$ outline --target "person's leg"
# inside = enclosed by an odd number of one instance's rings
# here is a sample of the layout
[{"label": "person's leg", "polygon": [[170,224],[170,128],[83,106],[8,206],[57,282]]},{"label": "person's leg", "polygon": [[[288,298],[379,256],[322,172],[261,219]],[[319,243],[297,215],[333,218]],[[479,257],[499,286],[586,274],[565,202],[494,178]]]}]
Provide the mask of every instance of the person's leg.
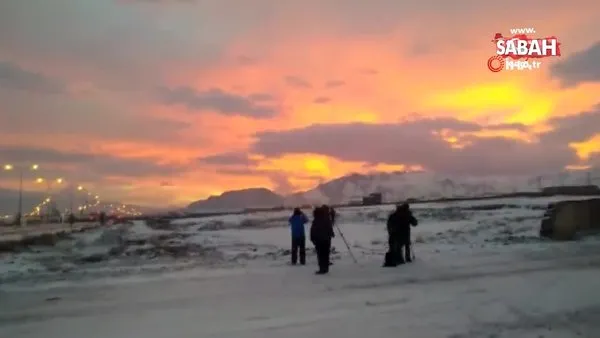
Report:
[{"label": "person's leg", "polygon": [[397,260],[397,253],[396,248],[397,242],[395,236],[392,234],[388,234],[388,247],[389,257],[393,260],[388,262],[389,264],[387,265],[394,265]]},{"label": "person's leg", "polygon": [[294,237],[292,237],[291,257],[291,264],[294,265],[297,263],[298,246],[297,239]]},{"label": "person's leg", "polygon": [[331,242],[331,240],[325,240],[323,244],[324,257],[323,258],[323,271],[327,272],[329,271],[330,263]]},{"label": "person's leg", "polygon": [[317,254],[317,258],[319,269],[316,273],[320,273],[324,270],[322,270],[324,258],[324,249],[321,241],[316,241],[314,242],[315,246],[315,249]]},{"label": "person's leg", "polygon": [[396,254],[397,264],[404,264],[405,262],[403,252],[404,241],[403,238],[398,238],[396,242],[396,249],[397,247]]},{"label": "person's leg", "polygon": [[407,241],[404,246],[405,250],[406,263],[407,262],[412,262],[412,258],[411,245],[410,241]]},{"label": "person's leg", "polygon": [[300,263],[301,265],[305,265],[306,263],[306,239],[305,237],[301,237],[298,244],[299,248]]}]

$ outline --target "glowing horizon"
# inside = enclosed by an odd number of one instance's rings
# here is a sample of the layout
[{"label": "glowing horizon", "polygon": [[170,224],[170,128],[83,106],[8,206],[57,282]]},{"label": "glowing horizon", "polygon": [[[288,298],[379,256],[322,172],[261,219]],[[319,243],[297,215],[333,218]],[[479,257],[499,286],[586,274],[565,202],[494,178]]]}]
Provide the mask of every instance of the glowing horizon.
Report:
[{"label": "glowing horizon", "polygon": [[[453,174],[489,175],[537,175],[540,171],[589,169],[600,166],[600,68],[595,61],[600,54],[600,33],[595,26],[600,18],[600,3],[589,0],[568,3],[550,2],[541,8],[533,1],[507,1],[502,9],[492,4],[455,1],[451,8],[440,0],[407,4],[386,1],[324,0],[276,2],[259,0],[250,5],[236,1],[81,1],[74,5],[67,0],[56,0],[51,3],[8,1],[0,5],[0,90],[1,164],[40,164],[40,177],[63,177],[67,183],[88,188],[104,197],[141,205],[158,204],[180,205],[229,190],[263,187],[282,193],[309,189],[321,182],[352,173],[414,169]],[[491,41],[495,32],[509,33],[513,27],[536,27],[535,37],[556,36],[562,44],[562,57],[540,59],[540,70],[491,73],[485,65],[496,49]],[[16,175],[2,171],[0,187],[14,189],[18,183]],[[33,174],[27,177],[27,189],[40,189]]]}]

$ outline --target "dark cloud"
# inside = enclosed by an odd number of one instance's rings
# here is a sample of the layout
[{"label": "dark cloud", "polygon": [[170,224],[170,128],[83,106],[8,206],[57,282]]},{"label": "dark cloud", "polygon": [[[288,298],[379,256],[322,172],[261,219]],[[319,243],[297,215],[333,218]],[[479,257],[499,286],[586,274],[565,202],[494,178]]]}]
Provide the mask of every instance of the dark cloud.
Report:
[{"label": "dark cloud", "polygon": [[313,102],[319,104],[323,104],[331,102],[333,100],[329,97],[325,97],[321,96],[314,99]]},{"label": "dark cloud", "polygon": [[93,97],[77,98],[66,94],[52,95],[39,95],[32,99],[28,92],[4,90],[0,89],[0,132],[7,135],[13,133],[39,135],[45,136],[52,135],[62,136],[69,135],[79,135],[83,138],[96,138],[116,140],[175,142],[179,139],[179,133],[190,126],[186,123],[159,117],[129,109],[127,105],[117,100],[113,101]]},{"label": "dark cloud", "polygon": [[379,71],[375,69],[369,68],[362,68],[364,69],[359,69],[359,73],[363,75],[372,75],[370,76],[378,75],[379,73]]},{"label": "dark cloud", "polygon": [[[600,168],[600,152],[595,152],[597,153],[590,154],[590,157],[588,163],[594,168]],[[600,172],[596,172],[594,178],[593,176],[594,182],[595,184],[600,186]]]},{"label": "dark cloud", "polygon": [[592,82],[600,82],[600,40],[587,49],[575,53],[563,61],[560,61],[552,65],[550,69],[552,75],[560,80],[563,86],[568,87],[573,87],[583,83]]},{"label": "dark cloud", "polygon": [[50,78],[42,74],[26,70],[17,65],[16,64],[4,61],[0,61],[0,87],[1,87],[32,92],[47,93],[57,93],[64,90],[64,85],[58,81]]},{"label": "dark cloud", "polygon": [[229,93],[217,88],[213,88],[205,91],[198,91],[189,87],[180,87],[176,88],[160,88],[159,95],[162,102],[169,105],[181,105],[187,107],[188,109],[201,111],[203,110],[214,111],[221,114],[231,116],[242,116],[254,118],[269,118],[274,117],[277,113],[277,109],[273,106],[263,104],[254,101],[248,97],[240,95]]},{"label": "dark cloud", "polygon": [[409,56],[423,56],[432,53],[432,46],[421,41],[415,43],[408,49],[407,54]]},{"label": "dark cloud", "polygon": [[[310,153],[326,155],[347,161],[359,161],[374,164],[391,164],[422,165],[429,169],[437,172],[469,174],[521,174],[559,170],[578,161],[573,150],[568,147],[568,141],[576,140],[580,137],[576,127],[580,122],[570,122],[563,120],[565,127],[557,124],[555,130],[543,136],[541,142],[527,142],[499,137],[491,137],[481,138],[473,136],[466,136],[454,147],[442,138],[439,131],[446,130],[457,132],[474,132],[486,130],[525,129],[520,125],[497,125],[488,127],[452,119],[426,119],[393,124],[364,124],[360,123],[327,125],[315,125],[304,128],[279,132],[264,132],[256,135],[257,139],[251,151],[268,156],[278,156],[288,153]],[[582,114],[579,118],[590,121],[588,115]],[[588,128],[583,131],[583,135],[589,134],[593,131]]]},{"label": "dark cloud", "polygon": [[312,85],[306,80],[300,77],[296,76],[287,76],[283,79],[289,86],[302,89],[308,89],[312,88]]},{"label": "dark cloud", "polygon": [[583,112],[579,114],[553,118],[548,121],[548,124],[556,128],[552,132],[542,135],[542,141],[545,142],[564,144],[571,142],[582,142],[592,137],[600,132],[600,105],[596,105],[593,109]]},{"label": "dark cloud", "polygon": [[[41,1],[30,2],[16,1],[0,1],[0,57],[9,56],[11,60],[26,59],[29,63],[52,68],[54,72],[73,81],[90,81],[95,87],[123,92],[151,90],[154,83],[162,83],[175,64],[181,67],[190,66],[211,66],[221,61],[228,44],[248,27],[244,20],[229,21],[224,29],[223,20],[207,18],[213,16],[202,7],[191,10],[185,6],[175,9],[173,15],[158,16],[160,12],[169,12],[159,6],[148,6],[142,9],[137,6],[124,5],[122,1],[82,1],[56,0],[51,2]],[[199,22],[219,29],[199,30],[193,27]]]},{"label": "dark cloud", "polygon": [[199,158],[198,161],[202,163],[214,165],[242,165],[247,166],[254,165],[258,163],[257,161],[249,158],[247,154],[243,153],[233,152],[225,153]]},{"label": "dark cloud", "polygon": [[194,3],[198,1],[199,0],[125,0],[122,2],[129,3],[141,3],[162,4],[175,4],[180,3],[178,4]]},{"label": "dark cloud", "polygon": [[122,158],[114,156],[72,152],[65,152],[49,149],[22,147],[12,147],[2,146],[0,150],[0,158],[7,163],[13,163],[17,165],[40,164],[38,175],[55,177],[65,177],[65,179],[90,180],[100,180],[104,177],[111,176],[121,176],[135,178],[147,176],[157,176],[174,175],[183,172],[188,168],[178,165],[157,164],[157,159],[145,158]]},{"label": "dark cloud", "polygon": [[[354,37],[363,33],[390,34],[400,27],[418,25],[420,21],[428,20],[441,27],[453,27],[453,29],[430,29],[419,33],[419,39],[430,45],[439,45],[439,41],[456,41],[458,37],[484,24],[490,27],[489,19],[499,23],[504,15],[510,15],[514,22],[531,22],[532,14],[541,20],[539,9],[535,1],[507,0],[502,9],[488,2],[454,1],[449,6],[447,1],[437,0],[420,2],[340,0],[271,1],[261,0],[242,3],[238,0],[207,1],[203,0],[166,0],[80,1],[60,0],[32,1],[0,1],[0,51],[8,53],[17,60],[26,57],[30,62],[52,66],[57,65],[82,79],[91,79],[98,87],[124,90],[139,89],[161,81],[171,73],[175,64],[180,70],[187,66],[202,70],[221,63],[229,45],[243,39],[253,46],[237,52],[254,55],[270,48],[275,44],[304,34],[340,37]],[[547,0],[543,5],[549,16],[561,13],[568,17],[585,7],[589,13],[599,9],[593,0],[581,0],[574,6],[566,2]],[[176,4],[168,8],[143,3]],[[515,6],[519,7],[518,13],[512,10]]]},{"label": "dark cloud", "polygon": [[258,61],[256,58],[248,56],[243,55],[238,57],[237,58],[237,62],[241,65],[246,66],[250,66],[254,65],[258,63]]},{"label": "dark cloud", "polygon": [[266,93],[254,93],[247,97],[251,100],[256,102],[273,101],[275,100],[275,98],[272,94]]},{"label": "dark cloud", "polygon": [[331,80],[325,83],[325,85],[326,88],[335,88],[340,87],[346,85],[346,82],[341,80]]}]

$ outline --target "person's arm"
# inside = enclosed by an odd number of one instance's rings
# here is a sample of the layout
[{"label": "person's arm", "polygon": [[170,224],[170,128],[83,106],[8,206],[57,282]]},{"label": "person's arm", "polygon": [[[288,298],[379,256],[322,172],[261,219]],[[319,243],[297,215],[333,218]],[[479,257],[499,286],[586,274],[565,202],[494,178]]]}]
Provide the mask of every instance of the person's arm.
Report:
[{"label": "person's arm", "polygon": [[305,224],[309,222],[309,221],[306,215],[304,214],[302,214],[302,223]]},{"label": "person's arm", "polygon": [[412,226],[416,226],[418,225],[418,221],[412,214],[411,212],[410,219],[410,223]]}]

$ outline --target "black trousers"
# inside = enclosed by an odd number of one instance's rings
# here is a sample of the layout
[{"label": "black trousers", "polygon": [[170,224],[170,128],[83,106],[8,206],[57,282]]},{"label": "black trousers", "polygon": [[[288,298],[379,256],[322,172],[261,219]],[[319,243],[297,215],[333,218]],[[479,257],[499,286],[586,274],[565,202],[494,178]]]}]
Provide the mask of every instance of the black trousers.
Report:
[{"label": "black trousers", "polygon": [[291,263],[295,265],[297,263],[298,259],[298,253],[300,260],[300,264],[305,265],[306,261],[306,238],[303,236],[299,237],[292,237],[291,250]]},{"label": "black trousers", "polygon": [[394,234],[390,234],[388,238],[389,251],[391,252],[395,260],[395,263],[400,264],[412,261],[411,248],[410,238],[408,238],[405,236],[401,236]]},{"label": "black trousers", "polygon": [[316,250],[318,263],[320,272],[329,272],[330,261],[331,239],[327,240],[322,240],[314,241],[315,248]]},{"label": "black trousers", "polygon": [[[411,245],[410,241],[403,241],[399,246],[398,255],[398,259],[400,263],[405,262],[411,262],[412,260],[411,249]],[[404,257],[403,254],[403,250],[404,252]]]}]

